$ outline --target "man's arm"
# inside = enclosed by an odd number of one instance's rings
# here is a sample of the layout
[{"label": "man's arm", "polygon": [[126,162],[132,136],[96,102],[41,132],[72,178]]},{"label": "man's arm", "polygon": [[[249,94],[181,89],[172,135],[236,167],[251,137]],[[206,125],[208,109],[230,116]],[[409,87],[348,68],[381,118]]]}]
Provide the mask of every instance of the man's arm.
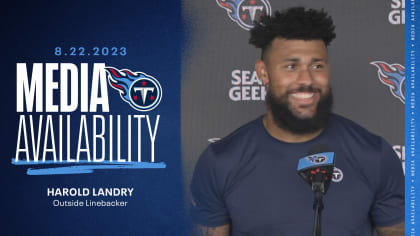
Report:
[{"label": "man's arm", "polygon": [[230,234],[230,224],[225,224],[225,225],[213,227],[210,227],[201,225],[197,225],[198,236],[229,236]]},{"label": "man's arm", "polygon": [[378,236],[404,236],[405,230],[404,222],[402,222],[402,223],[391,226],[381,227],[376,227],[376,229]]}]

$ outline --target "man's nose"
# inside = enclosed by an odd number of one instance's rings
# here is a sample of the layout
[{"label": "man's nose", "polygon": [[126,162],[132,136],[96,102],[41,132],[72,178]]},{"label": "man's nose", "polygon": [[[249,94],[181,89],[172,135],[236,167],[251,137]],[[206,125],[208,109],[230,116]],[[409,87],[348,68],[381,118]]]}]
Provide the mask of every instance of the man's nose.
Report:
[{"label": "man's nose", "polygon": [[302,69],[299,73],[298,78],[297,80],[300,85],[312,85],[313,81],[313,76],[309,68],[302,68]]}]

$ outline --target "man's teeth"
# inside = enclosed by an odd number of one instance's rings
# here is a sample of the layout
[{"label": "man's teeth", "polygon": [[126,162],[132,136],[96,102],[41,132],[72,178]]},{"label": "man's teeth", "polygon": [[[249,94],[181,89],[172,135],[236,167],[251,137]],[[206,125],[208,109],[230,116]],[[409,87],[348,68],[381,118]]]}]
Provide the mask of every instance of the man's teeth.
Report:
[{"label": "man's teeth", "polygon": [[300,92],[302,93],[294,93],[290,95],[294,97],[296,98],[303,99],[305,99],[310,98],[314,96],[314,93],[306,93]]}]

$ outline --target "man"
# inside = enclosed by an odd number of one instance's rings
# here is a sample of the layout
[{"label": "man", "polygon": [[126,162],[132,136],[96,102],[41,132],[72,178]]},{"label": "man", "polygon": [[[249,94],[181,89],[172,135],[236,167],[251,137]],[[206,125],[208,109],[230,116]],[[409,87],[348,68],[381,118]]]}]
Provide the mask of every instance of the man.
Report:
[{"label": "man", "polygon": [[194,172],[191,188],[193,199],[192,214],[203,235],[218,235],[311,236],[314,219],[312,190],[296,173],[297,161],[317,145],[328,146],[335,154],[335,164],[338,174],[324,197],[324,208],[322,216],[322,236],[363,236],[372,235],[375,229],[379,236],[397,236],[404,235],[404,178],[400,162],[390,145],[382,138],[372,134],[352,121],[331,113],[332,95],[329,80],[329,65],[327,47],[335,37],[333,21],[325,12],[297,7],[269,16],[264,16],[251,32],[250,43],[263,50],[261,59],[256,62],[255,69],[259,78],[267,89],[266,103],[267,111],[265,115],[243,126],[220,141],[210,145],[201,156]]}]

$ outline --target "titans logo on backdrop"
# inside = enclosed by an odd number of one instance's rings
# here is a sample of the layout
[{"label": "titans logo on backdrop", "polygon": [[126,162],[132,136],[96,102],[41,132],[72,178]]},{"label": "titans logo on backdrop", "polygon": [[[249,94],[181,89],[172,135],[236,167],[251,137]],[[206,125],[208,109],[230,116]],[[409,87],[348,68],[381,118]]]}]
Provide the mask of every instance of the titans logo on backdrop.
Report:
[{"label": "titans logo on backdrop", "polygon": [[[157,108],[162,98],[162,87],[157,79],[143,72],[134,72],[128,69],[119,69],[112,67],[106,67],[104,63],[93,63],[91,68],[89,63],[82,63],[78,65],[71,63],[17,63],[17,84],[16,110],[19,115],[19,122],[15,155],[12,159],[12,165],[32,166],[26,170],[28,175],[77,174],[90,173],[98,169],[125,169],[166,168],[165,162],[155,162],[155,151],[156,135],[158,130],[160,115],[149,115],[149,112]],[[115,110],[129,115],[110,113],[110,100],[108,94],[108,85],[118,91],[122,100],[112,102],[118,104]]]},{"label": "titans logo on backdrop", "polygon": [[[242,28],[246,30],[249,30],[253,28],[253,22],[259,19],[262,15],[271,15],[271,6],[268,0],[216,0],[218,6],[226,10],[229,17],[232,21],[236,23]],[[258,78],[255,71],[251,70],[234,69],[231,74],[232,80],[231,78],[232,87],[229,89],[228,94],[231,101],[262,101],[265,99],[266,91],[260,80]]]},{"label": "titans logo on backdrop", "polygon": [[271,6],[268,0],[216,0],[217,4],[221,7],[226,10],[229,17],[232,21],[236,23],[242,28],[246,30],[249,30],[253,28],[253,22],[258,19],[263,15],[271,15]]},{"label": "titans logo on backdrop", "polygon": [[[378,78],[380,82],[388,87],[392,96],[396,98],[404,104],[405,104],[405,67],[398,63],[390,64],[386,62],[380,61],[374,61],[369,64],[376,66],[377,70]],[[401,161],[404,171],[405,169],[405,145],[393,145],[393,149],[397,154]]]},{"label": "titans logo on backdrop", "polygon": [[405,69],[402,65],[398,64],[389,64],[385,62],[379,61],[375,61],[370,63],[378,68],[378,77],[381,82],[385,85],[389,87],[391,93],[394,97],[398,99],[404,104],[405,102]]}]

